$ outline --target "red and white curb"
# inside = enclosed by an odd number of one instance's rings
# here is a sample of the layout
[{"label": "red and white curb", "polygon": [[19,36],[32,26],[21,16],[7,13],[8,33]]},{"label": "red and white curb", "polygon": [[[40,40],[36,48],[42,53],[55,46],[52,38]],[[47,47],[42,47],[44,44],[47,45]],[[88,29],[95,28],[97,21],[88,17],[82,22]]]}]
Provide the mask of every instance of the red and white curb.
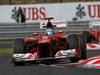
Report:
[{"label": "red and white curb", "polygon": [[82,65],[87,68],[99,68],[100,70],[100,56],[97,56],[93,57],[81,62]]}]

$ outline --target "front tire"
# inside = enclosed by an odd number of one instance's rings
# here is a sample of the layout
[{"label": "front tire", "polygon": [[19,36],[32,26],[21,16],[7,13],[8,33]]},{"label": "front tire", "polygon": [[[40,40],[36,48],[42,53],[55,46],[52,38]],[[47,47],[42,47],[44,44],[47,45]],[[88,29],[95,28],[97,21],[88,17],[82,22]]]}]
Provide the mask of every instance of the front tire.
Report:
[{"label": "front tire", "polygon": [[69,34],[68,39],[68,45],[69,49],[76,49],[80,50],[80,55],[82,56],[78,57],[72,57],[70,58],[71,62],[77,62],[81,59],[86,59],[86,46],[85,37],[81,34]]},{"label": "front tire", "polygon": [[[13,51],[14,49],[13,54],[17,54],[24,53],[24,39],[16,39],[14,40],[14,44]],[[17,62],[13,57],[13,60],[12,60],[15,66],[21,66],[25,65],[25,62]]]},{"label": "front tire", "polygon": [[13,46],[14,52],[12,53],[23,53],[24,51],[24,39],[15,39],[14,42],[14,48]]}]

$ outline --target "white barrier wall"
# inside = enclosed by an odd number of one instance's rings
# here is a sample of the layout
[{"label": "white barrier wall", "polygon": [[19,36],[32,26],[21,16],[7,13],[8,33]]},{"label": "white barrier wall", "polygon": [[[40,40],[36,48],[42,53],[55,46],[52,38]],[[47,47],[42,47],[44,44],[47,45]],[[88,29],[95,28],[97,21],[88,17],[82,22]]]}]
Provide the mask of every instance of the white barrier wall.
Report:
[{"label": "white barrier wall", "polygon": [[[76,3],[60,3],[54,4],[56,3],[52,4],[39,4],[23,5],[0,5],[0,23],[16,23],[15,18],[14,20],[15,16],[15,11],[17,11],[20,6],[22,8],[24,13],[26,17],[26,21],[27,23],[30,22],[40,22],[41,20],[42,19],[49,16],[53,16],[54,18],[54,20],[64,20],[73,21],[71,20],[75,19],[79,21],[96,20],[100,20],[100,2],[80,2]],[[16,6],[16,10],[15,8]]]}]

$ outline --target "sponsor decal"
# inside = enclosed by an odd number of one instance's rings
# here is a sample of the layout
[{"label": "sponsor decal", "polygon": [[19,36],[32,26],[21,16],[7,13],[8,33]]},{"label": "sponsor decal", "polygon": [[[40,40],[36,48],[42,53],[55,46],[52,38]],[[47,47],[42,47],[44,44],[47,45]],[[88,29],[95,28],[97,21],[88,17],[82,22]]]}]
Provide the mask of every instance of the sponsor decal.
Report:
[{"label": "sponsor decal", "polygon": [[98,4],[95,4],[91,5],[87,5],[88,9],[88,16],[91,18],[100,18],[100,5]]},{"label": "sponsor decal", "polygon": [[[54,20],[67,20],[71,21],[74,20],[85,21],[96,20],[100,20],[100,2],[88,2],[90,3],[84,2],[85,3],[81,2],[77,3],[79,2],[73,4],[71,3],[64,3],[60,4],[60,7],[58,3],[56,4],[38,4],[32,5],[34,4],[30,5],[18,5],[14,6],[16,5],[6,6],[8,7],[4,6],[1,6],[0,9],[2,12],[0,14],[1,14],[0,17],[1,15],[1,20],[0,22],[4,22],[5,23],[10,22],[10,23],[14,22],[13,20],[17,21],[15,22],[19,22],[22,20],[19,20],[21,16],[15,15],[18,13],[18,9],[21,8],[25,16],[25,22],[42,22],[40,21],[48,16],[52,16],[56,19]],[[10,17],[11,16],[9,19],[9,13],[10,15],[11,13]],[[71,8],[68,8],[69,7]],[[4,15],[6,16],[3,16]]]},{"label": "sponsor decal", "polygon": [[85,7],[80,4],[75,8],[77,9],[76,16],[77,17],[81,19],[85,16],[86,16],[85,10],[84,12]]},{"label": "sponsor decal", "polygon": [[24,57],[26,55],[22,54],[13,54],[13,57]]},{"label": "sponsor decal", "polygon": [[25,22],[25,15],[22,8],[20,6],[19,8],[15,7],[14,8],[13,10],[12,8],[12,13],[11,18],[15,20],[15,21],[19,23],[20,22],[21,23]]},{"label": "sponsor decal", "polygon": [[24,54],[13,54],[13,57],[16,58],[23,58],[30,59],[34,60],[38,58],[38,56],[36,52],[34,54],[30,53]]},{"label": "sponsor decal", "polygon": [[85,4],[87,5],[83,4],[85,5],[79,4],[76,8],[77,12],[76,10],[75,17],[72,18],[73,21],[80,20],[81,20],[85,17],[89,18],[86,20],[98,19],[99,21],[100,15],[100,5],[98,4]]},{"label": "sponsor decal", "polygon": [[96,46],[92,44],[88,44],[89,47],[92,48],[96,48]]},{"label": "sponsor decal", "polygon": [[33,59],[33,60],[38,58],[38,56],[36,52],[34,54],[30,53],[25,54],[25,57],[23,58]]},{"label": "sponsor decal", "polygon": [[100,49],[100,45],[98,44],[87,44],[87,50],[99,50]]},{"label": "sponsor decal", "polygon": [[15,20],[17,23],[17,12],[18,10],[15,6],[12,10],[11,18]]},{"label": "sponsor decal", "polygon": [[57,52],[55,56],[59,56],[57,57],[64,56],[75,56],[76,54],[76,50],[74,49],[70,50],[62,50]]},{"label": "sponsor decal", "polygon": [[26,18],[26,20],[41,20],[45,18],[46,16],[46,8],[44,7],[31,7],[33,8],[30,7],[28,8],[23,8],[24,13]]},{"label": "sponsor decal", "polygon": [[86,17],[86,12],[84,11],[85,7],[80,4],[75,8],[77,9],[75,17],[73,19],[74,21],[80,19],[82,19],[85,15]]},{"label": "sponsor decal", "polygon": [[[54,27],[58,28],[62,27],[66,27],[67,23],[67,21],[51,21],[51,23],[52,23]],[[40,26],[41,29],[46,27],[47,23],[48,22],[42,22],[41,21]]]},{"label": "sponsor decal", "polygon": [[45,18],[46,17],[46,13],[45,12],[46,8],[44,7],[31,7],[33,8],[29,7],[24,8],[26,7],[21,8],[23,7],[14,7],[12,10],[11,18],[15,20],[17,22],[21,22],[21,23],[26,21],[33,20],[41,20]]}]

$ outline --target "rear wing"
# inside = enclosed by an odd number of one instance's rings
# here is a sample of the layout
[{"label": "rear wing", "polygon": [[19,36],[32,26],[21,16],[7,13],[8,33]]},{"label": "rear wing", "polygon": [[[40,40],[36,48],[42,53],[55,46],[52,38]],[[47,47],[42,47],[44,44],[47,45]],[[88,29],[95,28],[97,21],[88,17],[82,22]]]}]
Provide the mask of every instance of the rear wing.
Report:
[{"label": "rear wing", "polygon": [[[54,28],[65,28],[67,26],[68,22],[66,21],[51,21],[52,24]],[[41,22],[40,25],[40,29],[45,29],[47,24],[47,21],[43,22]]]}]

